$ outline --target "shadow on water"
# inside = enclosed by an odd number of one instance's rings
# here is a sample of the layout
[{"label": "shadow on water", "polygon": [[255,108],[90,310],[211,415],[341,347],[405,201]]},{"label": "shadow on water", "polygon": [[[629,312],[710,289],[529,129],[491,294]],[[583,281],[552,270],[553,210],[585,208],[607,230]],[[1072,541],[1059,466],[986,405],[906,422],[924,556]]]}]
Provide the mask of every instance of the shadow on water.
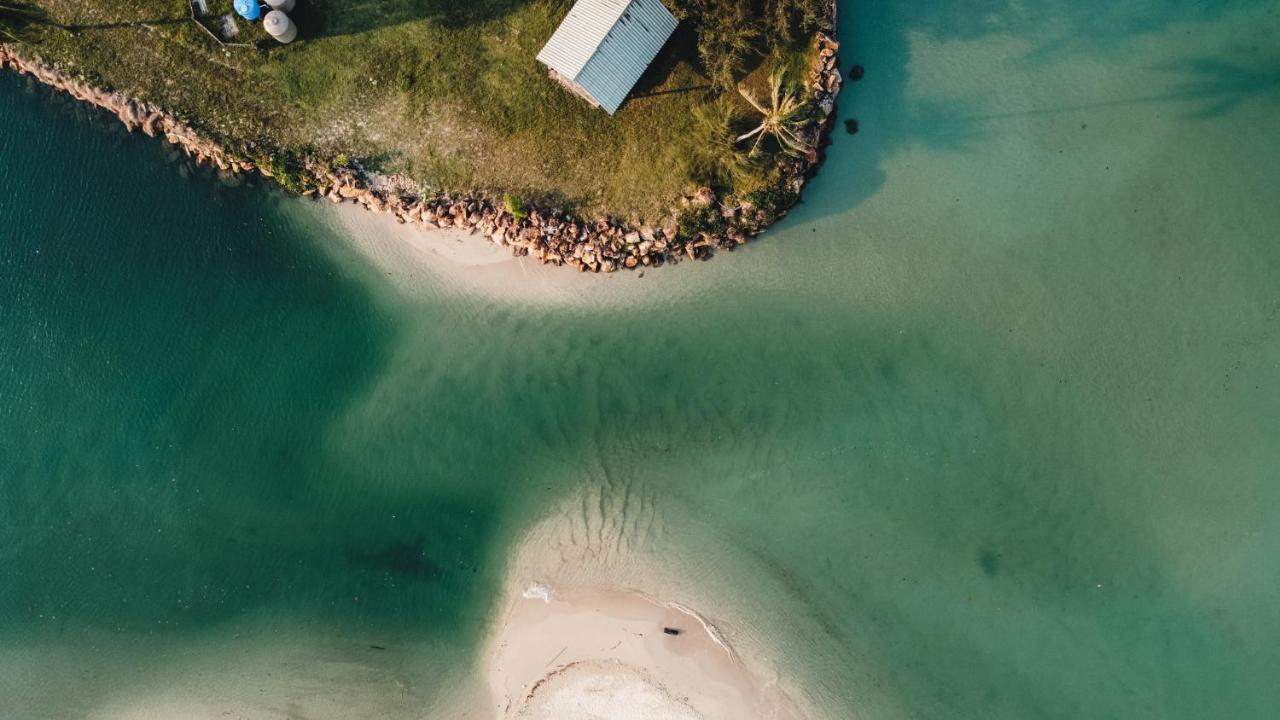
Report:
[{"label": "shadow on water", "polygon": [[377,550],[365,552],[355,551],[348,552],[348,558],[353,564],[408,577],[429,580],[438,579],[443,569],[433,559],[428,556],[424,541],[420,535],[411,540],[394,540]]},{"label": "shadow on water", "polygon": [[[983,115],[952,113],[928,104],[922,104],[927,110],[923,115],[946,119],[955,126],[967,129],[953,136],[969,138],[979,136],[984,121],[1073,113],[1083,110],[1174,102],[1191,102],[1198,108],[1186,113],[1189,118],[1208,119],[1220,117],[1249,101],[1280,102],[1280,57],[1272,61],[1253,68],[1216,59],[1200,58],[1165,65],[1159,69],[1180,75],[1181,81],[1170,83],[1169,89],[1162,93]],[[953,143],[945,149],[957,149]]]},{"label": "shadow on water", "polygon": [[[359,626],[403,628],[438,636],[474,632],[491,596],[497,499],[483,489],[448,491],[436,480],[445,471],[427,466],[392,476],[375,463],[347,469],[333,463],[332,426],[381,374],[400,335],[399,317],[371,292],[365,278],[316,247],[316,228],[282,221],[278,194],[252,183],[230,188],[202,176],[187,182],[156,141],[119,134],[116,123],[98,111],[52,111],[51,93],[8,74],[0,78],[0,109],[7,139],[57,137],[57,142],[0,142],[3,197],[24,197],[22,204],[0,204],[0,338],[0,458],[0,565],[0,632],[116,633],[194,632],[262,610]],[[502,473],[506,457],[460,457],[451,467]]]},{"label": "shadow on water", "polygon": [[1142,103],[1203,103],[1188,116],[1197,119],[1216,117],[1256,98],[1275,102],[1280,81],[1280,65],[1274,57],[1250,64],[1192,53],[1187,60],[1159,69],[1167,72],[1167,87],[1132,98],[1109,99],[1008,113],[986,113],[982,96],[961,100],[912,96],[909,91],[912,36],[923,35],[936,41],[974,40],[990,36],[1014,37],[1032,45],[1019,62],[1038,65],[1054,61],[1069,53],[1114,53],[1140,37],[1168,30],[1175,23],[1212,21],[1227,12],[1260,2],[1174,0],[1103,4],[1055,1],[1029,4],[1000,0],[972,3],[955,3],[924,0],[902,3],[850,0],[840,3],[842,64],[846,69],[858,63],[867,67],[864,80],[846,84],[838,107],[839,119],[857,119],[861,132],[851,136],[836,128],[827,152],[827,162],[806,194],[807,204],[796,210],[796,220],[809,221],[855,208],[883,188],[887,160],[912,145],[947,152],[966,152],[995,130],[986,126],[991,120]]}]

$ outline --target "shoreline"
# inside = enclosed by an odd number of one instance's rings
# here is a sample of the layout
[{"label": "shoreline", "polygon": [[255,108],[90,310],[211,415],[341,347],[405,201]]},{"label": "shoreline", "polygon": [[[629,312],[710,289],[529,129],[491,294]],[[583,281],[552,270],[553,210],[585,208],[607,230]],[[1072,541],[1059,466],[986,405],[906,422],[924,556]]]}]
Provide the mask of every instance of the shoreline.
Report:
[{"label": "shoreline", "polygon": [[662,601],[635,590],[593,587],[556,589],[536,583],[508,600],[490,639],[486,662],[490,699],[498,718],[526,720],[573,720],[608,714],[621,720],[660,718],[671,720],[708,720],[731,717],[746,720],[800,720],[804,717],[793,702],[778,686],[750,671],[710,621],[682,604]]},{"label": "shoreline", "polygon": [[[459,717],[464,709],[488,706],[487,713],[499,720],[580,720],[603,717],[625,720],[819,720],[834,716],[794,674],[795,650],[787,647],[786,628],[796,617],[769,618],[736,584],[724,584],[725,576],[711,577],[700,567],[718,556],[715,551],[686,554],[663,542],[662,520],[651,514],[649,501],[617,498],[599,488],[584,487],[532,521],[513,545],[476,668],[484,688],[469,688],[448,698],[441,707]],[[624,712],[639,704],[651,711],[633,715]]]},{"label": "shoreline", "polygon": [[[836,3],[831,0],[825,31],[816,33],[812,41],[816,57],[803,86],[822,113],[811,126],[812,150],[803,158],[782,158],[783,177],[774,191],[786,200],[774,209],[759,208],[748,199],[726,204],[707,186],[680,200],[656,226],[610,218],[586,219],[557,209],[537,208],[512,212],[504,200],[481,193],[426,196],[406,178],[382,176],[349,168],[335,168],[306,157],[301,171],[266,158],[242,158],[164,109],[94,85],[20,51],[14,44],[0,43],[0,65],[116,116],[130,133],[136,129],[174,144],[198,165],[210,165],[232,175],[260,175],[274,179],[288,191],[311,198],[358,205],[367,210],[391,215],[396,222],[426,229],[452,228],[480,235],[515,258],[528,257],[543,264],[597,273],[647,269],[688,260],[707,260],[719,250],[734,250],[782,218],[799,199],[803,186],[823,162],[821,149],[829,139],[836,98],[843,83],[836,56]],[[683,219],[693,217],[691,229]]]}]

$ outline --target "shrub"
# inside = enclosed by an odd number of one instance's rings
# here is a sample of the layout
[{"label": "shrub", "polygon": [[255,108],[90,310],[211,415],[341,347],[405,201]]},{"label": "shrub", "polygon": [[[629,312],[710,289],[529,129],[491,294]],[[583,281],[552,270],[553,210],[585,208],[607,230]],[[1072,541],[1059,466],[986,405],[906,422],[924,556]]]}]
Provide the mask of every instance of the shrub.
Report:
[{"label": "shrub", "polygon": [[698,56],[711,80],[722,89],[732,89],[737,76],[768,47],[787,43],[818,30],[823,20],[826,0],[675,0],[675,13],[681,20],[690,22],[696,30]]},{"label": "shrub", "polygon": [[736,138],[742,130],[743,118],[730,98],[722,96],[714,101],[695,110],[695,129],[699,136],[698,141],[692,145],[687,162],[687,175],[697,183],[721,190],[732,188],[749,179],[755,168],[745,152],[741,152],[737,146]]},{"label": "shrub", "polygon": [[758,189],[745,194],[745,199],[755,205],[758,217],[765,222],[772,222],[793,206],[800,197],[788,187],[780,183]]},{"label": "shrub", "polygon": [[518,222],[522,221],[528,216],[528,212],[524,205],[523,201],[517,196],[508,193],[503,195],[503,200],[506,211]]},{"label": "shrub", "polygon": [[287,190],[297,193],[303,193],[316,187],[316,180],[312,173],[306,169],[303,158],[297,150],[288,149],[279,152],[259,161],[260,165],[267,167],[276,181]]},{"label": "shrub", "polygon": [[677,220],[677,237],[683,239],[691,239],[700,232],[716,233],[724,229],[724,219],[715,204],[708,206],[690,206],[679,213]]}]

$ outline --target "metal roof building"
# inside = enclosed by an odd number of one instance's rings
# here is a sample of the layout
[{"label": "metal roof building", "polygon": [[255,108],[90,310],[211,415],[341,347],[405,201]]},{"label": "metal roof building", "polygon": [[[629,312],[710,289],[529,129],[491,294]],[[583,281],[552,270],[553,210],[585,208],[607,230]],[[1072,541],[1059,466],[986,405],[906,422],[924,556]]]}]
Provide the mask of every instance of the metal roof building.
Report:
[{"label": "metal roof building", "polygon": [[615,112],[675,29],[678,22],[659,0],[578,0],[536,58],[551,69],[551,75],[572,90],[611,114]]}]

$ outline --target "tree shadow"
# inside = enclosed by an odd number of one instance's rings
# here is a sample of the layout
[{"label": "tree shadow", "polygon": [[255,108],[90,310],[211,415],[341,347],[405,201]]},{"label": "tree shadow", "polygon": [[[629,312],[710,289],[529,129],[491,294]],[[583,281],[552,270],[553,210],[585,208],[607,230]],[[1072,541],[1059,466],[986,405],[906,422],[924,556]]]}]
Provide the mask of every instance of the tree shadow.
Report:
[{"label": "tree shadow", "polygon": [[1169,65],[1166,69],[1184,74],[1182,84],[1173,86],[1166,95],[1140,99],[1144,101],[1177,100],[1192,100],[1203,104],[1201,109],[1190,114],[1192,118],[1207,119],[1224,115],[1245,103],[1256,99],[1273,103],[1280,102],[1280,54],[1253,68],[1209,57],[1195,58]]},{"label": "tree shadow", "polygon": [[466,3],[453,0],[312,0],[298,4],[291,15],[299,27],[300,34],[307,38],[329,37],[358,34],[387,27],[429,19],[445,28],[456,29],[501,18],[530,3],[533,0],[472,0]]},{"label": "tree shadow", "polygon": [[191,21],[191,17],[185,15],[183,16],[121,21],[89,24],[68,24],[60,26],[73,34],[84,31],[118,29],[123,28],[139,28],[147,26],[166,25],[172,25],[184,23]]},{"label": "tree shadow", "polygon": [[965,112],[960,104],[950,106],[927,102],[920,102],[922,120],[942,124],[954,129],[949,133],[930,134],[930,148],[948,150],[965,150],[967,141],[988,136],[985,124],[990,121],[1074,113],[1080,111],[1148,104],[1189,103],[1195,107],[1183,116],[1193,119],[1211,119],[1220,117],[1251,101],[1280,102],[1280,56],[1253,67],[1214,58],[1194,58],[1153,68],[1181,74],[1181,80],[1172,83],[1162,92],[1089,102],[1069,103],[1049,107],[998,113],[983,113]]},{"label": "tree shadow", "polygon": [[631,94],[630,100],[636,100],[673,94],[681,94],[702,91],[709,91],[713,89],[713,86],[709,84],[701,84],[697,85],[651,91],[641,94]]}]

